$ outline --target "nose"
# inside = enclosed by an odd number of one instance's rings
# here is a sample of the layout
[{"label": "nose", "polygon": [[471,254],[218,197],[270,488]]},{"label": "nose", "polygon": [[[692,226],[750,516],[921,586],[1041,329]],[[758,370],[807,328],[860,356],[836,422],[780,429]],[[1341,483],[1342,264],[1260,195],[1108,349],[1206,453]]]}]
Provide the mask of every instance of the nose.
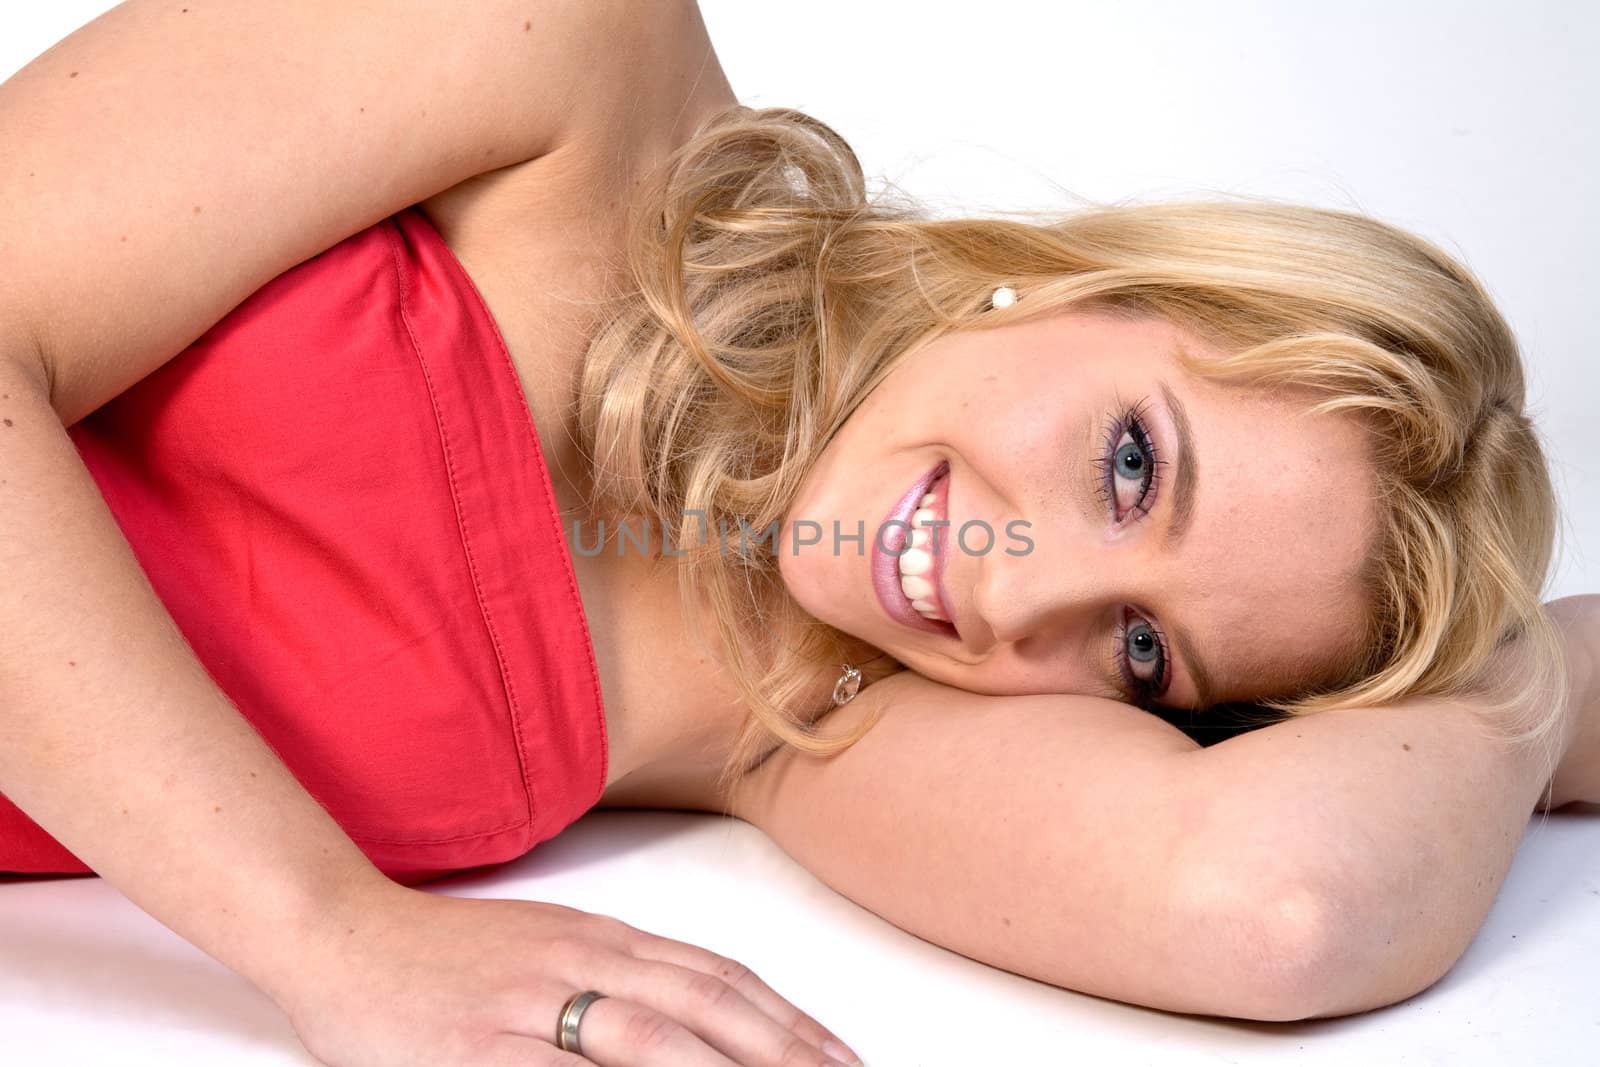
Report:
[{"label": "nose", "polygon": [[1063,546],[1036,543],[1033,551],[1019,556],[998,552],[980,558],[971,594],[972,624],[964,628],[975,651],[986,652],[994,646],[1032,644],[1056,648],[1074,645],[1089,632],[1099,632],[1110,613],[1125,604],[1147,605],[1160,580],[1158,564],[1130,546],[1110,544],[1095,546],[1093,551],[1067,552]]}]

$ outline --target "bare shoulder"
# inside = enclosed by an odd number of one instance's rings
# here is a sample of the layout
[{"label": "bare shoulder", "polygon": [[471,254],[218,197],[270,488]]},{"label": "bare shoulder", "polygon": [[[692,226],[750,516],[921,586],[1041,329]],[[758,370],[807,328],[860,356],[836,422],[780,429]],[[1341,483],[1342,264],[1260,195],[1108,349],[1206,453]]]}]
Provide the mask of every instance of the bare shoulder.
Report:
[{"label": "bare shoulder", "polygon": [[632,0],[605,0],[603,15],[586,3],[581,4],[589,13],[582,45],[594,54],[573,57],[580,67],[596,75],[584,80],[580,97],[574,100],[567,136],[579,146],[652,148],[675,147],[690,135],[706,115],[736,102],[694,0],[665,0],[642,4]]},{"label": "bare shoulder", "polygon": [[623,202],[640,179],[690,138],[707,119],[737,103],[694,0],[665,0],[643,4],[628,0],[597,0],[576,5],[583,9],[581,29],[567,31],[565,65],[576,74],[562,106],[566,116],[557,145],[551,151],[510,166],[474,176],[421,202],[425,212],[463,258],[478,250],[480,259],[506,262],[529,257],[548,264],[550,255],[538,246],[541,231],[559,228],[569,242],[602,249],[618,238]]},{"label": "bare shoulder", "polygon": [[56,44],[0,86],[0,273],[0,315],[48,375],[54,406],[69,425],[166,362],[271,278],[394,212],[486,175],[533,173],[528,161],[551,158],[543,173],[609,172],[608,160],[644,158],[670,144],[704,102],[725,91],[695,6],[685,0],[504,0],[401,0],[331,5],[315,0],[181,7],[154,0],[128,0]]},{"label": "bare shoulder", "polygon": [[[416,202],[473,279],[501,329],[536,424],[547,441],[547,458],[554,472],[583,470],[567,388],[593,329],[594,296],[623,281],[625,226],[628,206],[641,180],[691,137],[708,118],[736,104],[695,4],[681,0],[646,3],[603,0],[586,9],[581,31],[569,36],[563,62],[573,70],[561,106],[566,111],[558,140],[549,152],[476,174]],[[578,498],[559,473],[555,491],[565,507]]]}]

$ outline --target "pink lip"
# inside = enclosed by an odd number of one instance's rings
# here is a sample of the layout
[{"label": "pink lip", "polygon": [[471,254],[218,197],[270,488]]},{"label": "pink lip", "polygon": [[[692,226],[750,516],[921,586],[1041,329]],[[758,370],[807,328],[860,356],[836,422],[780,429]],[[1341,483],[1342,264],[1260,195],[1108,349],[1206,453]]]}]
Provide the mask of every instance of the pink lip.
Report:
[{"label": "pink lip", "polygon": [[[898,556],[905,546],[911,526],[911,518],[923,496],[949,469],[947,462],[941,462],[913,485],[881,521],[877,530],[872,532],[871,575],[876,596],[888,615],[908,627],[945,636],[956,635],[954,625],[925,618],[912,607],[899,586]],[[948,615],[948,602],[943,585],[944,550],[935,555],[935,586]],[[947,551],[950,535],[947,526],[940,544]]]}]

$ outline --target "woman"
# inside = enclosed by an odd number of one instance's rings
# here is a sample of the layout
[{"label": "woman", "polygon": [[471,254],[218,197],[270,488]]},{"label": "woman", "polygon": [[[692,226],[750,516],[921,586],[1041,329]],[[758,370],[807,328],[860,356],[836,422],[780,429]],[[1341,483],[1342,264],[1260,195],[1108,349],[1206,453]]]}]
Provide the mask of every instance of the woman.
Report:
[{"label": "woman", "polygon": [[[536,788],[557,814],[517,840],[528,845],[592,803],[731,811],[760,825],[829,883],[916,933],[989,962],[1066,986],[1159,1007],[1273,1019],[1355,1011],[1406,996],[1443,973],[1481,920],[1531,807],[1598,796],[1588,682],[1589,604],[1565,603],[1571,702],[1550,687],[1564,665],[1536,596],[1551,540],[1548,481],[1525,418],[1515,348],[1472,280],[1431,248],[1366,220],[1269,207],[1105,212],[1044,231],[973,223],[921,227],[864,206],[845,148],[802,116],[729,112],[735,103],[691,5],[391,5],[380,11],[172,9],[135,0],[71,36],[0,90],[7,217],[4,386],[6,464],[0,542],[19,565],[0,605],[8,629],[0,790],[75,858],[274,997],[325,1063],[849,1063],[824,1030],[731,961],[567,908],[427,896],[394,883],[495,858],[386,820],[417,752],[346,794],[323,770],[346,750],[283,752],[272,701],[337,629],[272,675],[197,627],[285,591],[244,578],[235,599],[173,576],[203,558],[116,493],[118,448],[241,435],[201,458],[229,462],[268,439],[244,403],[197,431],[180,419],[185,387],[210,372],[286,421],[295,393],[265,390],[338,350],[336,308],[311,301],[350,276],[399,308],[382,347],[417,346],[461,542],[515,557],[467,507],[487,444],[458,435],[462,377],[428,342],[453,335],[427,317],[456,306],[479,341],[493,332],[451,266],[465,267],[505,340],[509,377],[531,414],[567,554],[540,594],[585,640],[550,640],[579,665],[523,664],[518,678],[555,676],[547,718],[570,721],[581,768],[551,763]],[[1216,701],[1274,702],[1306,714],[1205,750],[1130,703],[1204,709]],[[520,629],[482,556],[468,566],[502,678]],[[350,385],[339,417],[387,416],[397,399]],[[312,359],[290,360],[288,307],[313,311]],[[272,444],[335,440],[312,411]],[[247,491],[282,509],[290,463]],[[225,515],[248,562],[258,513]],[[410,475],[399,431],[373,445]],[[1400,921],[1422,900],[1437,914],[1425,930]],[[1437,820],[1454,799],[1480,818]]]}]

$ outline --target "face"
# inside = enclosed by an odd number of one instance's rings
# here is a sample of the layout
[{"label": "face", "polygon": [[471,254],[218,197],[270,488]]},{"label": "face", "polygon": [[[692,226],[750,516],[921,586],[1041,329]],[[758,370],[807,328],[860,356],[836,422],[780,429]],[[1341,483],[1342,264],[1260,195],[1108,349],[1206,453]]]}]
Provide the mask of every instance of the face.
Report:
[{"label": "face", "polygon": [[779,535],[780,570],[788,590],[809,613],[936,681],[988,694],[1077,693],[1176,708],[1281,695],[1321,679],[1352,656],[1366,608],[1358,578],[1372,534],[1371,479],[1360,429],[1347,418],[1305,415],[1308,400],[1200,379],[1182,370],[1175,351],[1212,359],[1222,353],[1164,320],[1073,310],[998,328],[949,334],[911,354],[860,404],[809,473]]}]

